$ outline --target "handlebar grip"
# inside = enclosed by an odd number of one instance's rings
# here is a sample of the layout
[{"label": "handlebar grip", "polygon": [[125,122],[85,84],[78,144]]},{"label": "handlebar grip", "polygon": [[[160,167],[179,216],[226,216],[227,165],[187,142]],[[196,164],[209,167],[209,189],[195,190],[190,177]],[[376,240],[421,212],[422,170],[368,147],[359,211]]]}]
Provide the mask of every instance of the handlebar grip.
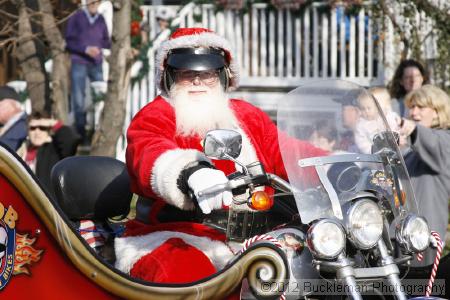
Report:
[{"label": "handlebar grip", "polygon": [[[266,176],[259,176],[253,177],[246,176],[230,179],[227,183],[219,184],[198,192],[198,198],[206,195],[210,195],[226,191],[231,191],[236,192],[237,196],[243,192],[238,191],[234,191],[235,189],[242,188],[247,188],[250,183],[257,183],[262,182],[261,180],[262,178],[264,182],[268,181]],[[280,178],[281,182],[283,180]],[[274,177],[278,178],[277,176]]]},{"label": "handlebar grip", "polygon": [[223,183],[225,184],[219,184],[198,192],[198,197],[201,197],[206,195],[210,195],[218,193],[223,192],[229,189],[227,183]]}]

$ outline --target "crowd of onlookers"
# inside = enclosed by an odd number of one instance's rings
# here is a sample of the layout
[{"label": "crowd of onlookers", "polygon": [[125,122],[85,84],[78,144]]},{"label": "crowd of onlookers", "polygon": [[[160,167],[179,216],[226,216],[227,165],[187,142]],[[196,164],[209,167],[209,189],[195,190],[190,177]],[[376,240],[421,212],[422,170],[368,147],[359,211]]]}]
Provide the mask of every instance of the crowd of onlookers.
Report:
[{"label": "crowd of onlookers", "polygon": [[44,188],[51,194],[50,175],[52,168],[60,159],[77,154],[77,148],[80,143],[84,145],[89,144],[89,136],[86,130],[87,123],[86,116],[86,93],[88,80],[93,81],[103,81],[103,58],[102,49],[110,48],[111,42],[105,20],[98,10],[100,2],[93,0],[87,0],[85,5],[69,18],[65,31],[66,47],[71,57],[70,86],[70,106],[74,121],[74,127],[67,126],[56,120],[47,112],[33,112],[28,116],[24,111],[19,101],[19,95],[12,88],[5,86],[0,88],[0,122],[2,126],[0,130],[0,141],[4,143],[17,153],[26,163],[35,174]]},{"label": "crowd of onlookers", "polygon": [[[322,149],[319,153],[347,152],[370,154],[377,150],[373,141],[388,129],[392,130],[411,180],[419,211],[428,221],[430,228],[445,238],[449,217],[450,178],[450,98],[446,91],[430,83],[429,75],[425,67],[416,60],[408,59],[400,62],[388,86],[375,86],[360,90],[349,99],[338,99],[342,112],[339,127],[335,121],[321,120],[303,134],[309,141],[308,146],[312,145]],[[65,34],[68,52],[71,58],[70,89],[70,106],[73,117],[73,127],[54,118],[49,112],[36,112],[26,113],[17,92],[9,86],[0,86],[0,143],[16,153],[35,176],[45,191],[52,197],[51,172],[57,162],[67,157],[77,155],[80,146],[90,143],[87,131],[86,106],[87,81],[104,81],[102,49],[110,48],[111,41],[105,21],[98,11],[99,0],[87,0],[85,6],[69,18]],[[196,82],[204,84],[207,79],[216,80],[211,82],[220,86],[219,73],[211,72],[186,72],[183,67],[176,66],[173,73],[179,84]],[[434,260],[435,253],[428,250],[423,253],[424,257],[423,261],[412,267],[419,267],[417,276],[422,276],[421,271],[427,271]],[[160,15],[158,20],[161,29],[167,28],[169,24],[166,16]],[[174,114],[175,124],[180,121],[179,114]],[[190,101],[182,110],[193,106]],[[205,168],[215,173],[217,169]],[[217,116],[224,115],[221,109]],[[218,126],[215,118],[213,127]],[[195,185],[192,180],[186,184]],[[148,179],[144,182],[148,185]]]},{"label": "crowd of onlookers", "polygon": [[[414,185],[418,186],[425,182],[434,189],[416,189],[416,195],[425,196],[429,199],[435,199],[429,194],[435,194],[443,203],[448,197],[447,187],[450,179],[447,150],[450,137],[447,133],[450,123],[450,101],[446,92],[436,86],[429,84],[428,72],[419,62],[411,59],[400,62],[393,79],[388,87],[373,87],[368,89],[369,94],[360,96],[356,102],[342,104],[342,123],[352,134],[342,133],[340,141],[336,141],[336,129],[327,124],[317,124],[310,137],[311,142],[331,152],[339,143],[340,148],[347,142],[347,151],[357,151],[370,154],[373,136],[384,126],[375,102],[369,95],[375,98],[391,130],[399,132],[399,142]],[[61,158],[75,154],[78,143],[85,133],[84,129],[85,123],[75,121],[75,130],[53,119],[47,114],[34,114],[27,116],[19,102],[19,96],[12,88],[5,86],[0,88],[0,140],[18,153],[37,175],[44,185],[48,184],[51,167]]]},{"label": "crowd of onlookers", "polygon": [[[333,124],[319,123],[312,131],[309,138],[312,143],[328,151],[332,151],[336,148],[343,149],[344,143],[347,151],[371,153],[373,137],[388,124],[391,130],[398,133],[400,146],[422,213],[428,217],[432,228],[445,235],[448,218],[448,201],[450,192],[450,102],[448,94],[438,87],[430,84],[427,70],[417,61],[409,59],[400,63],[388,87],[372,87],[368,89],[368,94],[360,95],[355,102],[342,103],[342,125],[349,131],[341,133],[338,141],[337,128],[333,128]],[[110,47],[111,43],[105,21],[98,11],[98,1],[87,1],[85,7],[76,13],[69,19],[66,30],[67,49],[71,55],[71,110],[74,117],[74,128],[66,126],[46,113],[26,115],[19,101],[19,96],[13,89],[6,86],[0,88],[0,140],[13,150],[17,152],[35,174],[45,188],[51,193],[50,184],[50,171],[54,164],[62,158],[76,154],[78,143],[87,141],[85,100],[86,82],[88,78],[92,81],[103,81],[102,64],[102,49]],[[383,112],[384,118],[379,114]]]},{"label": "crowd of onlookers", "polygon": [[20,102],[18,93],[9,86],[1,86],[0,91],[0,131],[0,141],[18,154],[34,173],[44,188],[51,193],[50,182],[50,173],[53,166],[61,159],[76,154],[77,148],[80,138],[74,129],[53,118],[48,114],[35,112],[27,115]]},{"label": "crowd of onlookers", "polygon": [[[87,121],[86,99],[89,91],[87,82],[104,81],[103,66],[103,50],[111,47],[111,40],[105,19],[99,11],[100,1],[87,0],[81,8],[69,18],[65,30],[66,48],[71,58],[70,83],[70,109],[73,120],[73,127],[64,125],[60,121],[53,119],[50,113],[44,112],[26,114],[20,102],[18,93],[12,88],[8,86],[0,86],[0,141],[16,152],[26,163],[35,174],[44,187],[51,193],[50,180],[51,169],[60,159],[77,154],[78,145],[89,146],[92,132],[87,131],[87,127],[91,126]],[[170,10],[164,8],[157,11],[157,17],[159,30],[163,30],[168,27],[170,19],[174,17]]]}]

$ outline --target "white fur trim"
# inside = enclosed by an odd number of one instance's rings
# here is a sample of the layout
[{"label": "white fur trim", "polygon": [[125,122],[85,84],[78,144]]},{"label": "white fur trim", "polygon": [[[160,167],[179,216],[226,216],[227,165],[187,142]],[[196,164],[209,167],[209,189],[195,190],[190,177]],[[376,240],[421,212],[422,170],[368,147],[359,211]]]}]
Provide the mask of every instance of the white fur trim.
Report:
[{"label": "white fur trim", "polygon": [[124,272],[129,274],[134,264],[142,257],[150,253],[169,239],[172,238],[180,238],[188,244],[193,246],[203,252],[211,261],[216,268],[218,270],[222,269],[233,256],[233,254],[228,246],[224,243],[220,241],[212,240],[206,237],[200,237],[179,232],[161,231],[139,236],[115,238],[115,248],[116,258],[115,267]]},{"label": "white fur trim", "polygon": [[182,193],[177,184],[177,181],[182,170],[190,163],[197,161],[205,161],[210,162],[210,160],[200,151],[192,149],[176,149],[167,151],[160,156],[155,162],[152,170],[151,171],[150,185],[155,193],[164,199],[170,204],[182,209],[193,209],[194,207],[192,200]]},{"label": "white fur trim", "polygon": [[173,39],[165,40],[159,49],[155,60],[156,76],[155,78],[156,84],[163,92],[162,84],[162,74],[164,70],[164,63],[167,57],[168,52],[173,49],[190,47],[211,47],[223,49],[229,53],[231,57],[229,68],[230,70],[230,84],[228,90],[228,92],[238,87],[239,81],[239,68],[233,54],[231,46],[226,39],[212,32],[204,32],[204,33],[178,37]]}]

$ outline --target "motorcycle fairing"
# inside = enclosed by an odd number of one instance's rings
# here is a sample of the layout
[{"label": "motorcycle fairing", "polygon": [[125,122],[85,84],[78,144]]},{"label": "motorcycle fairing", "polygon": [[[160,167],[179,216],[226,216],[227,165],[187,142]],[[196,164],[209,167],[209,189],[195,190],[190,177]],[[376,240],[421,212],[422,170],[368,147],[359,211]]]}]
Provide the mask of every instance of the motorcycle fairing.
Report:
[{"label": "motorcycle fairing", "polygon": [[[397,145],[397,135],[391,131],[384,115],[378,103],[364,88],[349,82],[338,80],[322,80],[298,88],[288,93],[278,105],[277,118],[279,142],[284,164],[288,175],[289,181],[295,188],[294,196],[302,222],[308,223],[321,218],[333,218],[342,219],[342,205],[360,192],[370,190],[382,195],[382,205],[387,205],[391,211],[390,220],[402,218],[408,212],[418,212],[414,195],[402,156]],[[354,140],[350,146],[340,138],[344,136],[354,137],[358,129],[347,128],[344,121],[343,110],[344,106],[350,105],[357,108],[359,99],[364,96],[372,102],[374,109],[373,124],[376,124],[373,137],[369,139],[371,143],[371,152],[367,153],[360,150]],[[301,149],[290,147],[292,139],[308,140],[315,129],[324,124],[330,127],[333,134],[330,138],[336,142],[334,149],[325,157],[312,157]],[[346,176],[342,176],[335,170],[348,172]],[[383,183],[382,177],[386,179]]]}]

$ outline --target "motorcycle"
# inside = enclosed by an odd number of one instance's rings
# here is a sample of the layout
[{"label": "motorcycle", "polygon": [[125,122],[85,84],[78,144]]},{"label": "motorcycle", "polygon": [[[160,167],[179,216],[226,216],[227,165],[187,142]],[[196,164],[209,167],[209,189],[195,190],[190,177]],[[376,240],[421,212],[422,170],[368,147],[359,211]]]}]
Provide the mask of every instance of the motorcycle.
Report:
[{"label": "motorcycle", "polygon": [[[243,298],[318,298],[330,295],[319,290],[326,284],[333,283],[333,293],[361,300],[364,287],[373,291],[375,283],[387,279],[389,286],[401,286],[399,266],[406,265],[418,254],[429,247],[431,236],[426,220],[419,215],[408,176],[396,142],[396,135],[390,130],[376,101],[371,98],[376,108],[379,131],[372,137],[372,153],[359,153],[344,142],[325,156],[310,157],[294,146],[297,140],[306,140],[313,121],[325,120],[336,126],[336,132],[344,130],[340,112],[343,102],[349,101],[357,105],[358,97],[369,94],[359,86],[341,81],[326,81],[301,87],[289,93],[279,105],[277,117],[280,147],[288,178],[284,179],[274,174],[266,173],[260,162],[242,166],[238,159],[242,143],[241,137],[236,131],[216,130],[208,133],[204,141],[204,153],[211,158],[231,160],[242,167],[242,172],[234,174],[226,184],[212,187],[202,193],[215,193],[229,189],[235,194],[249,193],[250,197],[236,197],[235,207],[244,206],[254,211],[269,211],[281,206],[282,221],[259,237],[248,236],[243,248],[224,269],[202,280],[186,284],[155,284],[136,279],[114,268],[114,257],[110,238],[106,237],[99,248],[94,247],[100,233],[119,236],[124,223],[131,218],[146,217],[152,201],[133,195],[129,189],[129,179],[124,163],[111,158],[83,156],[66,158],[57,164],[52,171],[53,194],[46,192],[23,161],[5,146],[0,145],[0,294],[4,298],[26,299],[39,297],[49,299],[62,295],[66,299],[77,299],[81,296],[96,299],[126,298],[131,299],[211,299],[224,298],[242,285],[241,294]],[[276,192],[271,196],[260,190],[264,186],[272,186]],[[396,288],[393,294],[400,299],[406,299],[406,293]],[[136,203],[135,215],[130,215],[130,203]],[[231,229],[228,223],[225,229],[227,235]],[[89,226],[81,229],[86,220]]]},{"label": "motorcycle", "polygon": [[[227,190],[234,191],[246,188],[254,195],[240,204],[256,209],[268,209],[274,201],[257,194],[256,186],[272,186],[284,195],[291,195],[295,201],[290,214],[285,214],[286,223],[267,233],[282,244],[288,258],[290,279],[288,284],[280,283],[266,284],[266,289],[282,291],[292,299],[338,295],[359,299],[367,295],[383,296],[389,295],[402,299],[425,292],[427,281],[423,281],[421,288],[404,286],[400,278],[405,276],[412,261],[430,246],[430,241],[435,242],[425,218],[420,216],[412,188],[398,144],[399,135],[391,130],[377,101],[362,88],[349,82],[335,80],[315,83],[295,89],[279,102],[277,117],[278,134],[280,149],[289,180],[285,180],[274,174],[266,173],[259,162],[244,166],[237,159],[242,138],[236,132],[225,130],[211,132],[206,136],[204,150],[208,157],[218,159],[230,159],[243,168],[241,175],[233,175],[228,183],[212,187],[202,193],[209,194]],[[351,129],[345,127],[341,112],[345,105],[359,106],[369,98],[374,113],[369,121],[373,131],[366,139],[370,146],[370,151],[359,150],[361,140],[340,142],[336,133]],[[326,125],[334,135],[326,137],[333,140],[334,148],[325,156],[312,157],[309,152],[294,142],[317,136]],[[358,132],[350,132],[350,137],[358,136]]]}]

